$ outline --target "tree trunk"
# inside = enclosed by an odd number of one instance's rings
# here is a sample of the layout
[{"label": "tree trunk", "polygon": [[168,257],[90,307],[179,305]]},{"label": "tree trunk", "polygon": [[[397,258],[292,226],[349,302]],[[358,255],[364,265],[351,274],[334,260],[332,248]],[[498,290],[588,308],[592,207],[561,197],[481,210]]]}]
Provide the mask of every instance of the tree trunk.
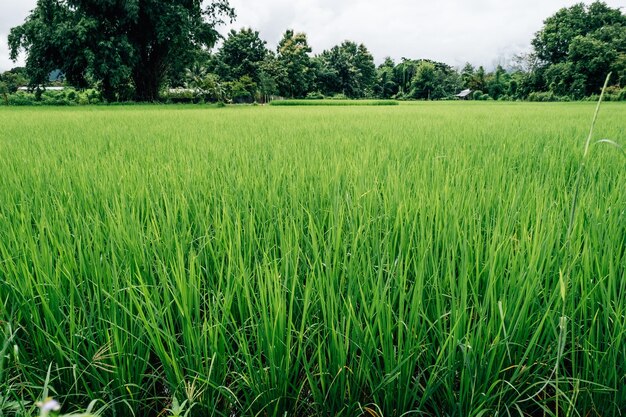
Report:
[{"label": "tree trunk", "polygon": [[133,79],[135,86],[135,100],[141,102],[156,102],[159,98],[159,89],[165,73],[163,62],[163,58],[166,54],[164,45],[153,44],[150,48],[145,48],[142,54],[142,59],[136,66],[133,71]]},{"label": "tree trunk", "polygon": [[134,72],[133,78],[135,85],[135,95],[136,101],[143,102],[153,102],[158,101],[159,97],[158,93],[159,93],[160,78],[154,72],[147,68],[142,69],[140,68]]}]

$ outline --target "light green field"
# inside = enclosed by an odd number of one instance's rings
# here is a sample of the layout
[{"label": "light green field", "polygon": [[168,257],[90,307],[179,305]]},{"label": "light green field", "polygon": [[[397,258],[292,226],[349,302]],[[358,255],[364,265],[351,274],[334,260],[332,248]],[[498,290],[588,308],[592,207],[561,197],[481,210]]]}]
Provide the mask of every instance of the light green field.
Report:
[{"label": "light green field", "polygon": [[[189,416],[473,416],[615,416],[626,411],[626,159],[616,148],[594,145],[582,175],[574,225],[569,242],[567,235],[576,177],[595,104],[419,103],[385,107],[119,107],[0,109],[0,324],[6,332],[0,342],[0,415],[10,400],[40,400],[48,369],[50,393],[69,411],[83,408],[95,398],[110,416],[154,416],[165,413],[173,396],[194,405]],[[605,103],[593,136],[626,142],[626,105]]]}]

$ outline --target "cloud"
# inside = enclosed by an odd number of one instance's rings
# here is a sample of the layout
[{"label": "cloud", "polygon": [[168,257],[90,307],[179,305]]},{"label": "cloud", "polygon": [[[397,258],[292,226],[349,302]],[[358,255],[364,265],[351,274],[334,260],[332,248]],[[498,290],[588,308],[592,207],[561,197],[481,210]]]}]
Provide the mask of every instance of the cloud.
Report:
[{"label": "cloud", "polygon": [[[544,19],[560,8],[573,5],[578,1],[514,0],[439,0],[432,2],[419,2],[412,0],[391,0],[385,4],[376,0],[256,0],[230,0],[238,13],[238,19],[232,27],[250,26],[258,30],[272,48],[276,45],[285,29],[289,28],[307,33],[314,52],[318,53],[348,39],[364,43],[380,63],[387,55],[397,60],[403,57],[412,58],[430,58],[458,66],[466,62],[490,67],[522,51],[528,50],[534,33],[540,29]],[[606,2],[613,7],[626,7],[626,0]]]},{"label": "cloud", "polygon": [[[232,25],[222,28],[222,34],[232,28],[251,27],[258,30],[271,48],[275,48],[285,30],[289,28],[307,33],[313,52],[318,53],[348,39],[365,44],[379,63],[388,55],[397,60],[403,57],[412,58],[428,58],[459,66],[466,62],[492,67],[515,54],[528,49],[534,33],[541,28],[543,20],[560,8],[574,5],[578,0],[438,0],[430,2],[419,2],[415,0],[390,0],[385,3],[375,0],[230,0],[238,15],[237,21]],[[36,0],[1,0],[0,25],[0,71],[16,65],[9,61],[6,37],[10,28],[21,23],[36,4]],[[626,7],[626,0],[607,0],[610,7]]]},{"label": "cloud", "polygon": [[11,28],[22,23],[29,13],[36,6],[36,0],[2,0],[2,4],[0,7],[0,71],[3,71],[19,65],[23,65],[23,61],[18,62],[17,64],[12,62],[9,58],[9,52],[7,42],[8,34]]}]

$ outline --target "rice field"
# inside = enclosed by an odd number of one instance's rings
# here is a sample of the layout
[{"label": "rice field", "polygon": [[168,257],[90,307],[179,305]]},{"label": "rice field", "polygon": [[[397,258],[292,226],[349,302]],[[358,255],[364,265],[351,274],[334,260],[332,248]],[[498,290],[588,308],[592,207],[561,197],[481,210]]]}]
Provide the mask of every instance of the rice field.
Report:
[{"label": "rice field", "polygon": [[[409,103],[398,106],[230,107],[156,107],[0,108],[0,415],[34,415],[36,402],[49,395],[61,402],[63,412],[84,410],[90,404],[105,416],[391,416],[619,416],[626,412],[626,158],[615,147],[594,144],[581,174],[572,230],[568,233],[576,183],[595,104],[463,103]],[[626,105],[604,103],[593,136],[626,142]]]}]

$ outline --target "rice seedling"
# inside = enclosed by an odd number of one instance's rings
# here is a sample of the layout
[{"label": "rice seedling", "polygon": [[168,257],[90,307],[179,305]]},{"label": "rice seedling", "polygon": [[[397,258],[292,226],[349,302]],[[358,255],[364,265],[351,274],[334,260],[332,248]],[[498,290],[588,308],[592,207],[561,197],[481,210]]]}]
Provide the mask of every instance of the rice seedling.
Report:
[{"label": "rice seedling", "polygon": [[[94,399],[107,404],[104,415],[273,416],[355,416],[618,415],[626,411],[626,173],[623,155],[598,146],[590,155],[577,192],[574,222],[570,220],[580,161],[580,139],[587,135],[593,103],[411,103],[393,107],[275,107],[271,106],[211,108],[137,106],[0,110],[0,323],[12,329],[2,335],[3,359],[16,346],[20,357],[0,362],[0,397],[36,402],[52,395],[66,410],[86,409]],[[593,136],[621,141],[624,130],[624,105],[604,102]]]},{"label": "rice seedling", "polygon": [[270,102],[270,105],[275,106],[394,106],[399,104],[399,102],[395,100],[378,100],[364,99],[362,100],[348,99],[288,99],[286,100],[275,100]]}]

